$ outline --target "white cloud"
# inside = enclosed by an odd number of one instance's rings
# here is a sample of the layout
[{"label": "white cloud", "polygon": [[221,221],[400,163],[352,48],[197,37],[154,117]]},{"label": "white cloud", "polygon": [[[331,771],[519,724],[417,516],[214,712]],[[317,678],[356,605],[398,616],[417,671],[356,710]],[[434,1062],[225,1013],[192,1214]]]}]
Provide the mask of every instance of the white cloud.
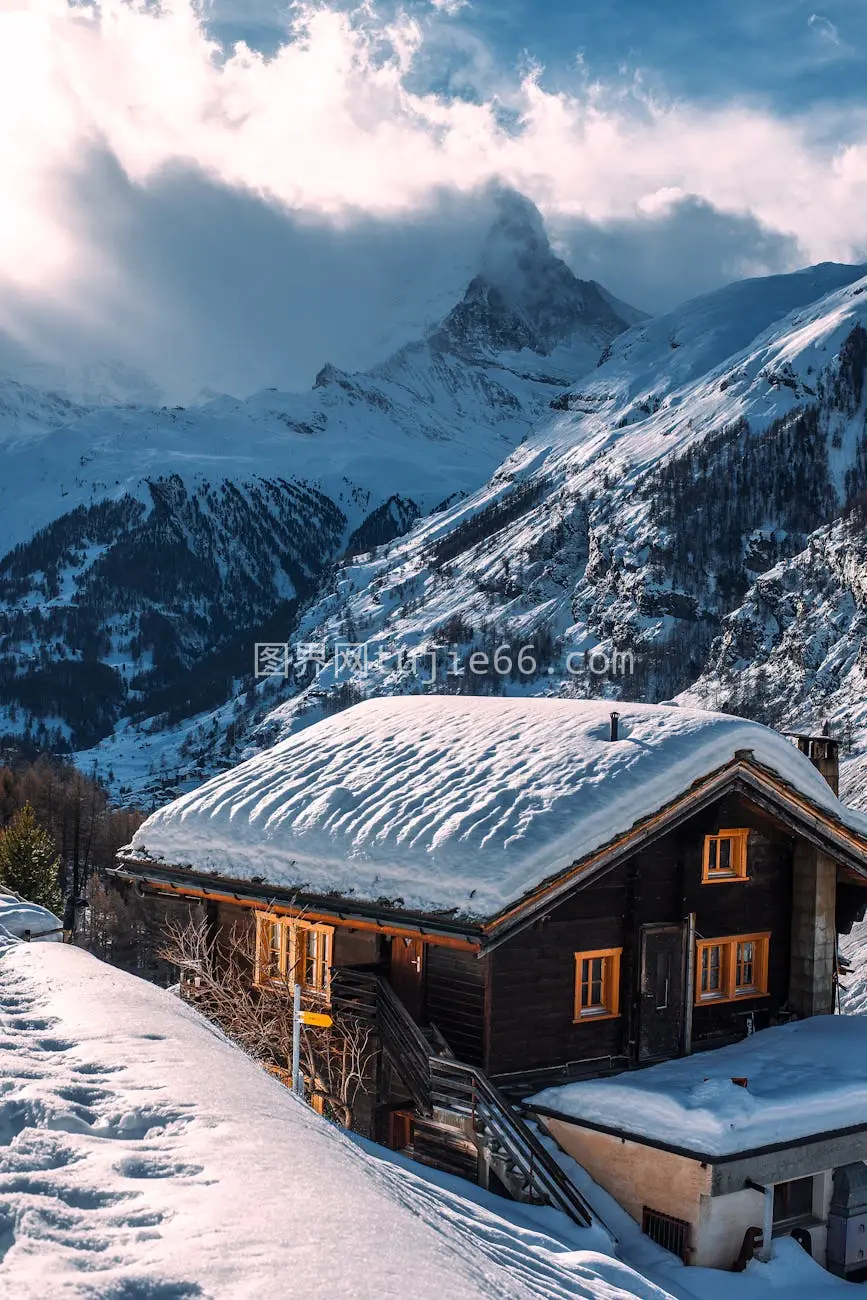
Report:
[{"label": "white cloud", "polygon": [[835,24],[825,16],[813,12],[808,19],[808,24],[817,34],[822,39],[837,47],[841,44],[838,30]]},{"label": "white cloud", "polygon": [[[239,45],[228,57],[208,39],[189,0],[68,6],[64,0],[31,0],[24,11],[0,7],[0,278],[29,301],[100,313],[107,299],[124,300],[130,250],[123,236],[136,192],[144,197],[173,167],[197,171],[219,187],[276,205],[297,223],[324,222],[337,233],[350,231],[361,218],[389,224],[420,219],[445,191],[470,197],[492,180],[502,180],[531,196],[554,225],[575,222],[617,226],[664,214],[685,195],[733,219],[746,219],[799,247],[801,260],[852,259],[864,249],[863,214],[867,197],[867,112],[839,121],[786,119],[740,102],[718,105],[659,102],[634,85],[627,93],[590,82],[580,71],[573,91],[552,93],[537,69],[521,77],[501,69],[498,86],[477,103],[413,91],[411,73],[426,51],[424,25],[405,16],[381,24],[368,4],[352,15],[314,6],[296,10],[291,38],[270,59]],[[109,155],[129,183],[122,202],[113,183],[101,202],[75,210],[94,159]]]}]

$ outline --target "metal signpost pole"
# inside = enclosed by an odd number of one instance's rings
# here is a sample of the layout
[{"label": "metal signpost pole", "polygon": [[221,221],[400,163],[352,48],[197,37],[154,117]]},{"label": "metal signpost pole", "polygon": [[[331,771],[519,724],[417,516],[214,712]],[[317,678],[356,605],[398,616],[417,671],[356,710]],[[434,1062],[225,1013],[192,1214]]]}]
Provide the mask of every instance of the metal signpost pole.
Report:
[{"label": "metal signpost pole", "polygon": [[303,1098],[304,1092],[300,1061],[301,1011],[301,985],[296,983],[294,988],[293,1011],[292,1079],[292,1090],[298,1096]]}]

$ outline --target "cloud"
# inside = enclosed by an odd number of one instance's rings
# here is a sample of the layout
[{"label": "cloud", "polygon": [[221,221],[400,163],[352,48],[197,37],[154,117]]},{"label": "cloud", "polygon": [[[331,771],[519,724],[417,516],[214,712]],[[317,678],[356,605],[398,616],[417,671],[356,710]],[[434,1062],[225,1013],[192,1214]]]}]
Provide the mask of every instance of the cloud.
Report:
[{"label": "cloud", "polygon": [[817,35],[820,39],[839,47],[841,43],[838,30],[835,24],[825,16],[813,12],[808,19],[808,25]]},{"label": "cloud", "polygon": [[721,213],[701,198],[673,192],[656,196],[656,202],[641,205],[631,217],[618,218],[603,225],[582,219],[554,224],[557,248],[570,264],[580,265],[587,276],[599,280],[616,295],[654,313],[669,310],[683,300],[709,291],[726,282],[750,276],[784,272],[801,263],[801,252],[794,237],[766,229],[753,216]]},{"label": "cloud", "polygon": [[[417,70],[438,46],[447,16],[436,13],[436,30],[402,14],[382,21],[369,3],[352,12],[301,5],[287,19],[287,36],[270,56],[239,45],[227,53],[211,39],[188,0],[68,6],[64,0],[30,0],[26,9],[0,9],[0,285],[0,325],[33,342],[65,328],[67,340],[115,339],[163,374],[213,383],[216,368],[238,387],[263,382],[302,382],[324,353],[343,365],[418,322],[447,272],[472,259],[491,183],[505,182],[534,199],[554,231],[582,231],[585,246],[567,238],[579,274],[629,264],[638,279],[616,291],[654,306],[702,281],[701,254],[683,264],[674,247],[678,231],[706,256],[709,276],[735,264],[739,238],[744,265],[854,258],[861,245],[867,182],[867,111],[784,118],[754,104],[667,102],[634,86],[602,86],[579,68],[574,84],[553,92],[538,69],[517,73],[472,55],[484,81],[477,95],[420,90]],[[410,269],[413,257],[429,260],[432,271]]]},{"label": "cloud", "polygon": [[453,304],[476,269],[486,235],[496,215],[496,194],[490,190],[463,196],[447,189],[432,195],[424,208],[397,221],[361,211],[346,214],[339,221],[283,206],[248,189],[224,186],[197,166],[170,164],[143,186],[133,183],[110,153],[101,147],[85,155],[79,168],[59,178],[52,197],[74,219],[66,230],[75,247],[86,251],[60,302],[20,290],[0,295],[18,337],[56,364],[85,364],[92,356],[112,356],[153,373],[172,399],[186,402],[203,387],[242,394],[267,386],[306,388],[326,359],[350,369],[369,366],[435,321]]}]

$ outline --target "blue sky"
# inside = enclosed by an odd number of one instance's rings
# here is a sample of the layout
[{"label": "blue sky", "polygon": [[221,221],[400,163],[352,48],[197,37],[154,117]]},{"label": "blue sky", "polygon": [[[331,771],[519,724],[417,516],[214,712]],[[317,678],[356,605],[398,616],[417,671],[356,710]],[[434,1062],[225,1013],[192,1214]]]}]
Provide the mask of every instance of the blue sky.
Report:
[{"label": "blue sky", "polygon": [[[451,87],[466,90],[462,74],[479,74],[473,57],[502,73],[532,58],[544,64],[546,84],[556,89],[575,83],[580,60],[585,74],[614,83],[639,75],[650,89],[699,101],[746,98],[769,105],[781,113],[800,113],[820,105],[864,104],[867,75],[867,5],[861,0],[834,0],[818,5],[808,0],[565,0],[471,0],[449,12],[426,0],[382,1],[375,6],[384,17],[400,9],[415,16],[430,31],[430,85],[449,86],[448,69],[456,75]],[[285,38],[287,6],[267,0],[216,0],[207,9],[211,31],[225,42],[241,39],[269,53]],[[341,7],[348,11],[356,7],[348,0]]]}]

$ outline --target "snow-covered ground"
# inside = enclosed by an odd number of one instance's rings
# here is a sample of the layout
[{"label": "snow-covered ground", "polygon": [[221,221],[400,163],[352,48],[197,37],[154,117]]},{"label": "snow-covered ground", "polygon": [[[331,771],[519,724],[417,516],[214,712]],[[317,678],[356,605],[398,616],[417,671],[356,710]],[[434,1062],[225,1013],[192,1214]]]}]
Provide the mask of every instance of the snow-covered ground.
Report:
[{"label": "snow-covered ground", "polygon": [[[605,1124],[638,1136],[666,1142],[706,1155],[725,1155],[780,1142],[795,1141],[821,1132],[863,1123],[867,1114],[867,1018],[856,1016],[819,1016],[762,1031],[737,1044],[607,1079],[578,1082],[545,1090],[532,1100],[539,1106],[572,1118]],[[747,1078],[746,1087],[732,1082],[737,1078]]]},{"label": "snow-covered ground", "polygon": [[302,1296],[331,1297],[402,1296],[411,1270],[413,1295],[424,1298],[549,1296],[654,1297],[661,1293],[620,1264],[595,1253],[608,1242],[601,1230],[578,1230],[552,1211],[525,1210],[449,1180],[436,1181],[377,1148],[355,1141],[311,1112],[177,998],[70,947],[16,944],[0,960],[3,1025],[0,1040],[0,1293],[25,1300],[50,1294],[108,1300]]},{"label": "snow-covered ground", "polygon": [[562,1157],[618,1234],[626,1263],[612,1257],[606,1233],[577,1227],[555,1211],[516,1205],[345,1134],[310,1111],[177,998],[67,945],[9,944],[0,962],[0,1295],[21,1300],[193,1300],[256,1300],[273,1295],[285,1300],[388,1300],[411,1293],[420,1300],[533,1300],[765,1300],[775,1293],[802,1300],[845,1289],[790,1242],[782,1242],[771,1265],[753,1264],[743,1276],[687,1269],[653,1244],[583,1173]]},{"label": "snow-covered ground", "polygon": [[245,879],[265,875],[272,884],[365,898],[400,897],[406,906],[425,909],[456,908],[463,915],[490,916],[543,879],[563,869],[661,807],[744,750],[845,824],[867,834],[867,818],[841,806],[815,768],[784,736],[758,724],[728,716],[683,708],[632,704],[620,706],[619,740],[610,741],[610,704],[575,700],[435,697],[390,697],[369,701],[322,721],[155,812],[136,833],[127,854]]}]

